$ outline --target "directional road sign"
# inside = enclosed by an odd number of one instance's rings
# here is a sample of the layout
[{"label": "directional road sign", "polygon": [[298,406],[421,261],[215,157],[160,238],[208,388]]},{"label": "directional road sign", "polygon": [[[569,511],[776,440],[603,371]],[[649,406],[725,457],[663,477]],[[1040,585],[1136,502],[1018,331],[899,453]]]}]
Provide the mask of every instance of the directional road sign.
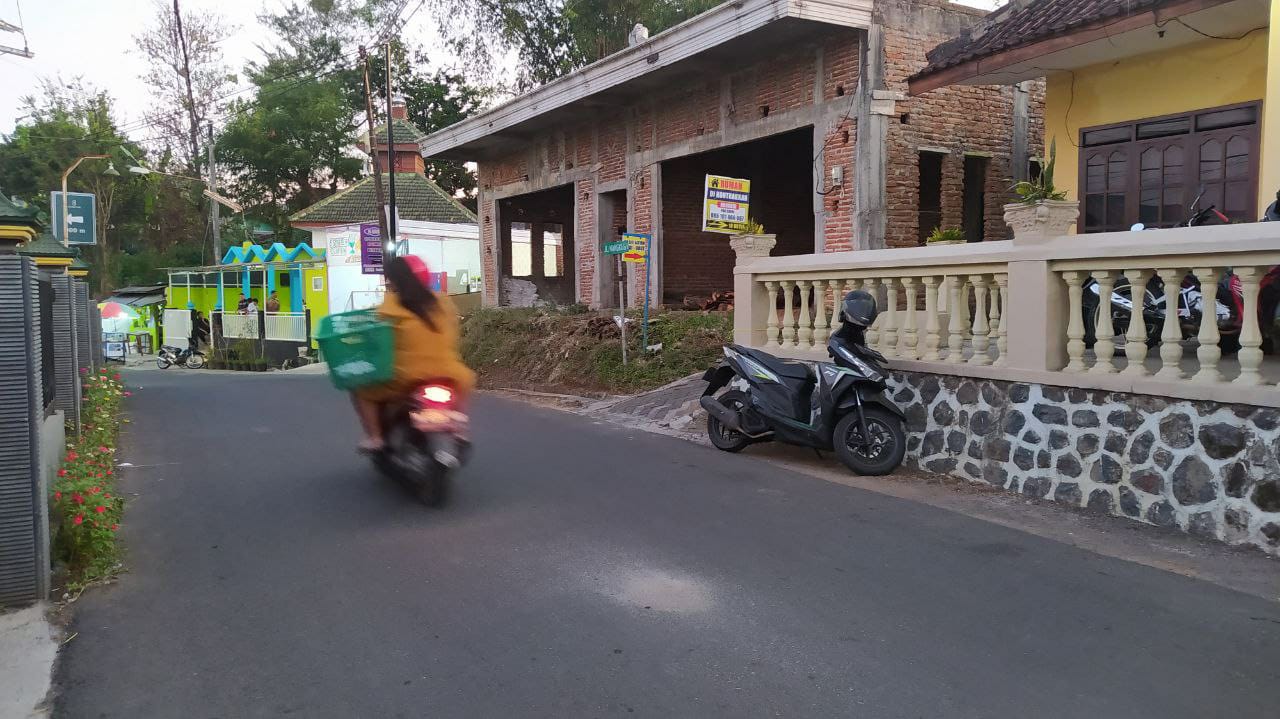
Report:
[{"label": "directional road sign", "polygon": [[[66,220],[70,245],[96,245],[96,198],[92,193],[68,192],[69,202]],[[63,241],[63,229],[64,225],[62,193],[54,190],[51,194],[51,212],[50,223],[53,228],[54,236],[59,242]]]}]

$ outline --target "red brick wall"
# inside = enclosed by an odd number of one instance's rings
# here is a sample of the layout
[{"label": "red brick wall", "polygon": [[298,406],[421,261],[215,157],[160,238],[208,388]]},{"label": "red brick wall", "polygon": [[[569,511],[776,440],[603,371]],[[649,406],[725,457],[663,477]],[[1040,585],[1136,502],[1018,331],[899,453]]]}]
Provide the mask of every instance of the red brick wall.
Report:
[{"label": "red brick wall", "polygon": [[712,172],[752,181],[751,215],[765,225],[766,231],[778,235],[774,255],[810,254],[814,249],[814,219],[811,186],[812,158],[812,129],[807,128],[755,141],[739,146],[669,161],[662,164],[662,229],[664,301],[678,303],[687,295],[706,296],[715,291],[732,289],[732,271],[735,261],[727,235],[700,231],[705,175]]},{"label": "red brick wall", "polygon": [[[962,222],[962,194],[965,152],[991,155],[986,175],[985,239],[992,240],[1008,239],[1008,229],[1003,220],[1002,206],[1009,200],[1013,174],[1010,158],[1012,140],[1014,87],[1002,86],[955,86],[943,88],[897,103],[898,119],[890,119],[886,160],[887,246],[895,247],[916,246],[918,239],[919,148],[930,147],[951,151],[943,158],[942,227],[960,227]],[[927,65],[925,53],[952,35],[969,16],[976,19],[978,12],[946,5],[945,0],[878,0],[884,23],[885,80],[887,89],[907,93],[907,78]],[[1031,117],[1043,117],[1043,87],[1032,93]],[[1028,133],[1031,155],[1042,154],[1039,148],[1042,131],[1033,125]]]},{"label": "red brick wall", "polygon": [[579,302],[589,304],[593,301],[595,270],[595,248],[599,241],[595,226],[595,202],[594,183],[590,180],[580,180],[575,187],[575,203],[577,216],[575,237],[576,243],[578,289]]},{"label": "red brick wall", "polygon": [[[722,112],[736,127],[761,121],[765,105],[772,123],[791,110],[813,105],[817,91],[829,109],[821,123],[834,125],[823,148],[813,147],[812,130],[805,151],[794,148],[770,160],[794,162],[796,167],[769,169],[789,180],[766,199],[753,193],[755,215],[766,213],[767,230],[780,232],[778,253],[813,251],[814,189],[823,191],[821,217],[826,251],[852,250],[855,230],[855,147],[858,136],[855,101],[860,74],[861,32],[834,30],[792,50],[765,55],[760,61],[729,76],[730,96],[722,109],[722,75],[712,74],[671,83],[671,89],[610,113],[584,113],[581,122],[554,128],[510,155],[481,161],[481,189],[500,192],[521,180],[548,183],[561,168],[574,174],[579,293],[583,302],[593,300],[596,232],[593,226],[598,184],[627,180],[633,230],[652,233],[654,168],[650,151],[721,131]],[[914,245],[917,239],[918,151],[922,146],[950,150],[944,162],[943,225],[960,226],[964,152],[990,154],[984,227],[988,240],[1007,236],[1000,212],[1012,172],[1009,159],[1012,130],[1013,88],[947,88],[897,103],[898,117],[889,118],[886,157],[887,245]],[[662,230],[667,295],[728,288],[733,257],[724,237],[687,229],[699,225],[702,170],[682,169],[677,160],[664,163]],[[977,18],[979,13],[939,0],[876,0],[877,21],[883,25],[886,88],[906,93],[906,78],[925,65],[925,52]],[[1041,155],[1043,87],[1031,94],[1030,155]],[[822,148],[821,177],[815,180],[811,161]],[[843,167],[843,186],[831,187],[831,171]],[[495,233],[482,222],[482,236],[490,247]],[[643,290],[643,267],[636,274],[636,291]]]}]

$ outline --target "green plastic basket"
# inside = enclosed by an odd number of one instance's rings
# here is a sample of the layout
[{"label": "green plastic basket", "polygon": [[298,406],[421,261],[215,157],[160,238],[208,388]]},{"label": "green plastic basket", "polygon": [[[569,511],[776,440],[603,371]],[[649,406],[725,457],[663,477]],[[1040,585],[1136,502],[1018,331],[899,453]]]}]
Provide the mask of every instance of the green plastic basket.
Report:
[{"label": "green plastic basket", "polygon": [[394,372],[394,329],[378,316],[376,310],[360,310],[324,316],[320,323],[316,337],[323,359],[327,362],[331,380],[339,390],[348,390],[384,383],[392,379]]}]

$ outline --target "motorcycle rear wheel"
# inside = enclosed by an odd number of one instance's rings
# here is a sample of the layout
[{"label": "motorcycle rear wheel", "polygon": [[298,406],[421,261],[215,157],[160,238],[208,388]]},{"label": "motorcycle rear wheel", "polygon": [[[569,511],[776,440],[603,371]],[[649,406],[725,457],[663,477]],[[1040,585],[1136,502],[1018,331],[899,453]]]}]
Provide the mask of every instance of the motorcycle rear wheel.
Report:
[{"label": "motorcycle rear wheel", "polygon": [[[707,426],[708,437],[713,446],[720,450],[732,453],[737,453],[752,443],[751,439],[744,434],[726,427],[714,416],[708,415]],[[740,412],[749,405],[749,399],[747,394],[739,390],[730,390],[717,398],[720,403],[733,410]]]},{"label": "motorcycle rear wheel", "polygon": [[156,361],[158,368],[163,370],[167,369],[171,366],[171,362],[166,359],[162,357],[158,357]]},{"label": "motorcycle rear wheel", "polygon": [[881,476],[891,473],[902,463],[906,450],[906,437],[901,419],[884,408],[877,406],[865,406],[864,411],[868,432],[872,436],[873,446],[868,448],[862,440],[856,411],[846,414],[836,426],[833,438],[834,449],[838,457],[847,468],[861,476]]},{"label": "motorcycle rear wheel", "polygon": [[192,369],[201,369],[204,365],[204,357],[198,354],[192,354],[187,359],[185,363],[185,367]]}]

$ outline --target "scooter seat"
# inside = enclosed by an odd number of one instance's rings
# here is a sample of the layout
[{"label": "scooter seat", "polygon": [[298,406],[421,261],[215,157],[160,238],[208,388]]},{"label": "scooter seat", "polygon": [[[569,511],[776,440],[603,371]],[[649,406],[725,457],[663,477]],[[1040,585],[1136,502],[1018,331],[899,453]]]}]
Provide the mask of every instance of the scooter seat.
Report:
[{"label": "scooter seat", "polygon": [[815,380],[815,375],[811,364],[802,362],[780,359],[762,351],[743,348],[740,351],[766,367],[781,377],[800,380]]}]

